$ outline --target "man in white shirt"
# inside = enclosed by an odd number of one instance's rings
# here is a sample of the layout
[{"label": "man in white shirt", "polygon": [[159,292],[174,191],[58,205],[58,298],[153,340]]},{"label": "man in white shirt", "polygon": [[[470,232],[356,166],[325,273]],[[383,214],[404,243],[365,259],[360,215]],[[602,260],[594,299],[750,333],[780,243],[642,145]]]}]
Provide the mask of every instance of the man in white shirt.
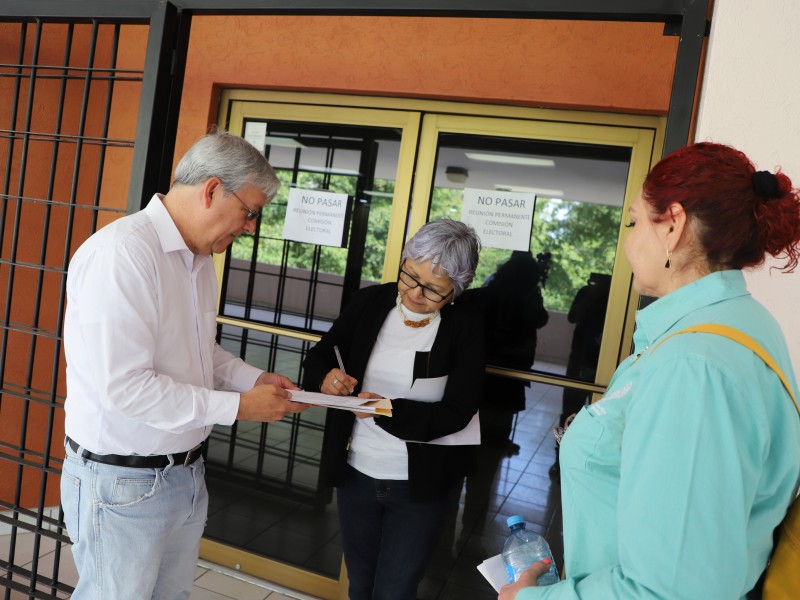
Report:
[{"label": "man in white shirt", "polygon": [[64,337],[67,366],[66,453],[61,484],[61,497],[79,579],[73,598],[116,600],[151,598],[189,598],[208,504],[201,448],[214,423],[229,425],[236,419],[272,422],[308,407],[290,400],[294,384],[283,375],[263,372],[221,348],[216,342],[217,281],[211,254],[224,251],[239,234],[253,232],[261,209],[275,194],[280,184],[264,156],[244,139],[220,131],[203,137],[188,150],[175,169],[173,186],[165,196],[155,195],[144,210],[117,220],[90,237],[76,252],[69,266]]}]

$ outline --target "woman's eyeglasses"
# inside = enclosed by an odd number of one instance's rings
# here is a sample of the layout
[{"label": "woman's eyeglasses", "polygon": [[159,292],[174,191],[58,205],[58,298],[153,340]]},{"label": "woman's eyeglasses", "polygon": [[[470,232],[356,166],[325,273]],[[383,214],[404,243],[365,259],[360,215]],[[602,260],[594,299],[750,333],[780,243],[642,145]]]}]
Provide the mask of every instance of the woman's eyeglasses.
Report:
[{"label": "woman's eyeglasses", "polygon": [[410,288],[420,287],[422,291],[423,296],[430,301],[438,303],[443,301],[451,295],[454,290],[452,289],[447,294],[443,295],[424,285],[421,282],[401,268],[399,276],[400,281],[406,286]]}]

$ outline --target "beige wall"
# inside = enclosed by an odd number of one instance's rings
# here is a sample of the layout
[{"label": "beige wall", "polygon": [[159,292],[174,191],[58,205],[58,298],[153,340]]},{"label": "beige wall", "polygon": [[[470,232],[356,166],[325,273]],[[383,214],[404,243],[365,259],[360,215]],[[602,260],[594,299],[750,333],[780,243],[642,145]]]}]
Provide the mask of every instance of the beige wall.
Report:
[{"label": "beige wall", "polygon": [[[800,19],[800,3],[796,0],[716,0],[695,137],[697,141],[709,140],[733,145],[747,154],[759,169],[773,169],[780,166],[796,187],[800,187],[800,64],[800,43],[797,36]],[[800,271],[786,275],[766,267],[747,273],[748,285],[754,296],[767,306],[781,323],[790,346],[795,372],[800,373]]]}]

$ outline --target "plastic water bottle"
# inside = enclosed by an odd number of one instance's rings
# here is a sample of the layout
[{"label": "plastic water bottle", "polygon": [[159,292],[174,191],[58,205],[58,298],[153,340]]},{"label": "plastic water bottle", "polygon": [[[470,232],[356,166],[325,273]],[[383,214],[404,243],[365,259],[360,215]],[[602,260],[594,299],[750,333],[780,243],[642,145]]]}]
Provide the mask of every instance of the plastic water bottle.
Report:
[{"label": "plastic water bottle", "polygon": [[526,529],[526,525],[522,516],[517,515],[507,518],[507,523],[510,533],[505,542],[502,553],[502,559],[507,573],[509,584],[517,581],[523,572],[527,570],[534,563],[549,557],[551,561],[549,570],[537,579],[537,586],[545,586],[554,584],[560,580],[551,551],[548,544],[544,538],[535,532]]}]

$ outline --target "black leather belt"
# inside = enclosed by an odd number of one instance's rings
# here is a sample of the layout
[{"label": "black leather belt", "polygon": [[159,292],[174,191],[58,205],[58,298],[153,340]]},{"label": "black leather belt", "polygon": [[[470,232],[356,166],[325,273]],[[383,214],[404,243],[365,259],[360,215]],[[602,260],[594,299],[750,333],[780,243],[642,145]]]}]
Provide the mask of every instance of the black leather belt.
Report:
[{"label": "black leather belt", "polygon": [[[142,456],[134,455],[95,454],[85,449],[81,451],[80,456],[91,461],[111,465],[138,468],[166,468],[170,463],[170,455],[172,458],[173,464],[187,466],[196,461],[201,456],[203,445],[202,441],[198,446],[189,451],[167,455]],[[67,443],[73,451],[77,453],[80,445],[67,436]]]}]

